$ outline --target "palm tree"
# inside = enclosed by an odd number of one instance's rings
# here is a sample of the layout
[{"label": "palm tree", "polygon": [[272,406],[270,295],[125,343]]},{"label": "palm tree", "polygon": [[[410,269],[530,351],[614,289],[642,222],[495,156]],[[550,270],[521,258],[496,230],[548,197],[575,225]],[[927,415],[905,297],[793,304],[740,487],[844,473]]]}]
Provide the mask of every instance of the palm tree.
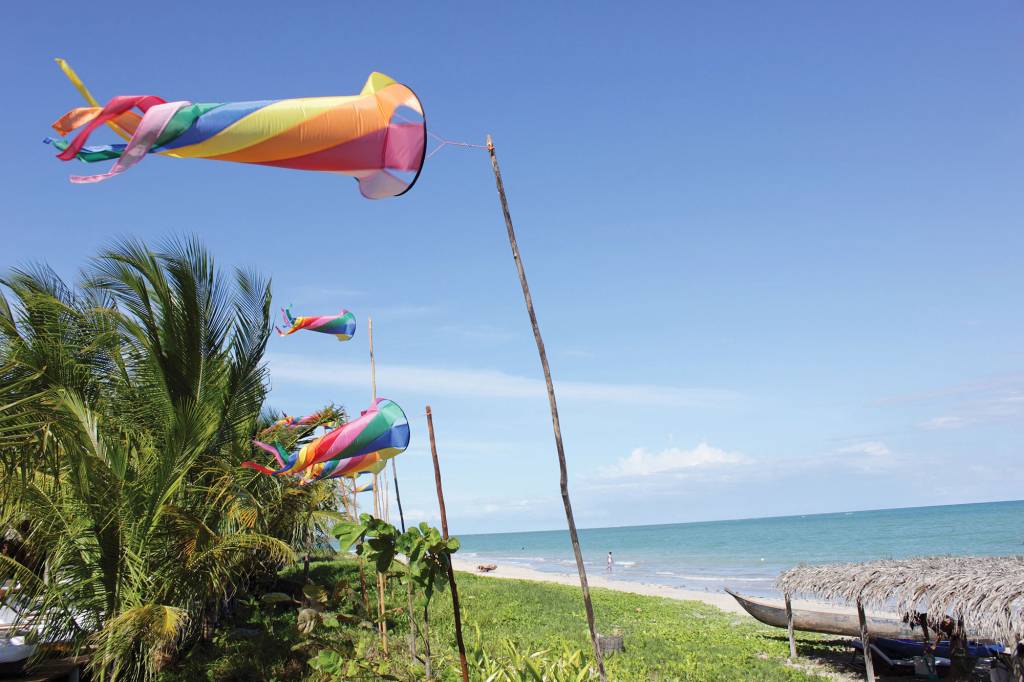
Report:
[{"label": "palm tree", "polygon": [[175,649],[198,635],[205,615],[256,571],[293,559],[291,546],[269,531],[283,522],[263,505],[264,494],[272,501],[281,484],[238,467],[259,424],[267,384],[263,356],[270,329],[270,283],[251,272],[237,271],[231,284],[195,239],[168,242],[154,252],[138,241],[122,241],[92,261],[79,288],[70,287],[46,267],[15,271],[3,282],[10,294],[0,299],[0,528],[20,528],[24,550],[34,563],[0,555],[0,575],[19,582],[18,604],[35,618],[42,637],[95,647],[90,666],[97,679],[148,679],[158,671]]}]

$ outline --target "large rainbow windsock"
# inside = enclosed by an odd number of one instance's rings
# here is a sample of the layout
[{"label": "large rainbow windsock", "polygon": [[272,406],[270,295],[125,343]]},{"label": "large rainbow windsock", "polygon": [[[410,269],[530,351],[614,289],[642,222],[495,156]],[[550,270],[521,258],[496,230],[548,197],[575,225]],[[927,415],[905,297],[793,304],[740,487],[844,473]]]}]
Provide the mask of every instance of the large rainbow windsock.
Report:
[{"label": "large rainbow windsock", "polygon": [[282,317],[291,326],[284,331],[277,329],[279,336],[286,336],[303,329],[324,333],[331,334],[337,337],[339,341],[346,341],[352,338],[356,330],[356,318],[351,312],[344,310],[335,315],[317,316],[293,316],[289,307],[282,310]]},{"label": "large rainbow windsock", "polygon": [[398,405],[389,399],[379,398],[358,419],[336,428],[304,445],[294,454],[287,453],[278,442],[272,446],[259,441],[253,441],[256,446],[272,454],[279,465],[275,470],[252,461],[243,462],[242,466],[274,476],[302,474],[303,482],[354,475],[361,471],[370,470],[380,463],[403,452],[408,446],[410,438],[408,421],[404,412]]},{"label": "large rainbow windsock", "polygon": [[[109,173],[86,176],[70,176],[73,183],[90,183],[105,180],[129,169],[151,153],[180,158],[199,158],[345,174],[355,178],[364,197],[377,199],[401,195],[413,186],[422,168],[426,150],[426,125],[421,104],[412,90],[383,74],[372,72],[359,95],[216,103],[169,102],[157,96],[117,96],[101,108],[65,61],[57,62],[92,106],[72,109],[52,125],[62,137],[80,128],[73,140],[46,140],[60,150],[59,159],[90,162],[116,160]],[[126,144],[85,146],[91,134],[105,123],[128,140]]]}]

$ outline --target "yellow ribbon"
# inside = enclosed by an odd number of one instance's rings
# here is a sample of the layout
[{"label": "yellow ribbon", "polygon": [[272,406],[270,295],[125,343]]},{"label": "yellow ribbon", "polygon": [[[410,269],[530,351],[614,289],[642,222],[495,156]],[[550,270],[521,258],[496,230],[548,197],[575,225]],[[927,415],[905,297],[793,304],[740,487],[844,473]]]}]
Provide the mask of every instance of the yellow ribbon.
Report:
[{"label": "yellow ribbon", "polygon": [[[63,58],[56,58],[55,61],[76,89],[92,107],[101,107],[100,103],[96,100],[88,89],[69,64]],[[130,140],[132,133],[126,130],[113,121],[107,123],[116,133],[126,140]]]}]

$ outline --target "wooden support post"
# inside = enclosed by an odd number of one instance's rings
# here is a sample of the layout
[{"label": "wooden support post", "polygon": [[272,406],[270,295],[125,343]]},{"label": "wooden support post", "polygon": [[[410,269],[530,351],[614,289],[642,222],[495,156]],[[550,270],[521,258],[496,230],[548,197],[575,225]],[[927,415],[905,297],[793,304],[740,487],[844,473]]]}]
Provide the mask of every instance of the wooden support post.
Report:
[{"label": "wooden support post", "polygon": [[[363,558],[360,555],[357,559],[359,572],[362,602],[363,602],[364,614],[368,617],[370,616]],[[352,478],[351,505],[352,521],[358,523],[359,519],[357,492],[355,492],[356,484],[356,480]]]},{"label": "wooden support post", "polygon": [[608,681],[596,628],[594,614],[584,562],[578,539],[568,488],[568,476],[556,399],[549,365],[513,225],[501,174],[492,137],[487,135],[487,145],[511,248],[546,383],[560,473],[560,489],[572,546],[578,571],[590,637],[601,682]]},{"label": "wooden support post", "polygon": [[[411,660],[416,660],[417,656],[416,631],[416,623],[414,615],[413,596],[413,587],[411,579],[407,579],[407,610],[409,622],[409,647]],[[396,501],[398,506],[401,532],[404,534],[406,529],[400,494],[395,458],[391,458],[392,477],[394,481],[396,496]]]},{"label": "wooden support post", "polygon": [[922,629],[923,642],[931,642],[928,617],[927,613],[918,613],[917,616],[918,622]]},{"label": "wooden support post", "polygon": [[865,612],[862,602],[858,599],[856,603],[860,629],[860,635],[863,651],[866,673],[866,678],[868,682],[874,682],[876,680],[871,656],[870,641]]},{"label": "wooden support post", "polygon": [[431,408],[428,404],[425,409],[428,428],[428,432],[434,469],[436,491],[439,505],[439,510],[443,537],[448,538],[448,532],[445,503],[444,502],[442,482],[439,469],[439,464],[436,449],[436,443],[434,433]]},{"label": "wooden support post", "polygon": [[790,658],[794,660],[797,656],[796,643],[795,644],[794,629],[793,614],[790,593],[785,593],[785,604],[787,620],[787,628],[790,652]]},{"label": "wooden support post", "polygon": [[[456,636],[460,659],[460,663],[463,682],[469,682],[468,667],[462,632],[461,614],[456,581],[453,567],[449,559],[447,570],[452,597]],[[428,404],[425,409],[434,470],[436,488],[439,506],[442,528],[442,536],[446,541],[449,537],[442,483],[434,433],[431,408]]]}]

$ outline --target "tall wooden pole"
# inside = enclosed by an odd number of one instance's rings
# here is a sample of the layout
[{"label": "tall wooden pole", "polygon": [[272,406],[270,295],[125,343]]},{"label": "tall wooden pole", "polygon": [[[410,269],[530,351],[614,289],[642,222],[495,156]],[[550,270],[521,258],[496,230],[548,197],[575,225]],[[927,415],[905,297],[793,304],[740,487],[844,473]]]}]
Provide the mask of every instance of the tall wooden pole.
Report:
[{"label": "tall wooden pole", "polygon": [[492,137],[487,135],[487,145],[512,252],[531,324],[546,383],[560,473],[560,489],[579,576],[590,636],[601,682],[606,682],[607,678],[602,654],[596,630],[594,614],[584,562],[580,547],[568,489],[568,477],[556,399],[549,365],[522,260],[517,242]]},{"label": "tall wooden pole", "polygon": [[[452,597],[456,636],[463,682],[469,682],[468,667],[465,648],[462,633],[461,614],[456,581],[453,568],[449,558],[447,570]],[[428,404],[425,409],[429,436],[442,529],[443,540],[448,540],[449,537],[441,477],[434,433],[431,408]]]},{"label": "tall wooden pole", "polygon": [[870,647],[870,641],[865,612],[862,603],[859,598],[856,603],[860,630],[860,635],[866,671],[866,678],[868,682],[875,682],[876,678],[874,673]]},{"label": "tall wooden pole", "polygon": [[[371,403],[376,402],[377,395],[376,384],[375,358],[373,336],[373,324],[372,317],[368,317],[367,331],[368,335],[369,353],[371,381]],[[373,494],[374,516],[381,519],[379,489],[377,473],[373,473],[372,481],[373,485]]]},{"label": "tall wooden pole", "polygon": [[[411,660],[416,660],[417,656],[417,644],[416,623],[414,614],[413,591],[413,584],[411,578],[407,576],[406,582],[407,588],[407,612],[409,623],[409,633],[408,642]],[[401,528],[403,535],[406,530],[400,495],[395,458],[391,458],[392,473],[395,485],[396,499],[398,505]]]},{"label": "tall wooden pole", "polygon": [[443,536],[447,538],[449,533],[447,525],[446,510],[443,494],[443,490],[437,455],[431,408],[428,404],[425,409],[428,428],[428,432],[434,469],[435,483],[438,501]]},{"label": "tall wooden pole", "polygon": [[[384,653],[388,654],[388,643],[385,601],[385,576],[378,571],[377,576],[379,623],[379,629]],[[373,326],[372,317],[368,317],[368,334],[371,377],[372,402],[376,402],[377,397],[375,363],[373,336]],[[378,519],[382,518],[380,495],[379,488],[378,475],[374,472],[373,479],[374,514]]]},{"label": "tall wooden pole", "polygon": [[[362,600],[365,614],[369,617],[370,613],[369,609],[363,558],[359,555],[357,563],[358,563]],[[351,499],[352,519],[355,523],[359,521],[358,504],[358,500],[356,490],[356,480],[352,478],[352,494]]]},{"label": "tall wooden pole", "polygon": [[793,613],[790,594],[787,592],[785,595],[785,604],[787,620],[787,629],[791,659],[795,659],[797,654],[794,631]]}]

